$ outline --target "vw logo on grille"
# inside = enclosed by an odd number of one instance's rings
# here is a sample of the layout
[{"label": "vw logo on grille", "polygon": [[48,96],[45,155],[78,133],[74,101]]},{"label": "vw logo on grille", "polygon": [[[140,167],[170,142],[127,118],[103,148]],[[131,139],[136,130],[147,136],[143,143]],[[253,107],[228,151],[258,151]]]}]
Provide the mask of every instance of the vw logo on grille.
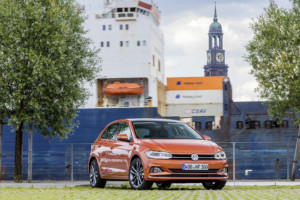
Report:
[{"label": "vw logo on grille", "polygon": [[192,153],[191,158],[193,161],[197,161],[198,159],[198,155],[197,154],[193,154]]}]

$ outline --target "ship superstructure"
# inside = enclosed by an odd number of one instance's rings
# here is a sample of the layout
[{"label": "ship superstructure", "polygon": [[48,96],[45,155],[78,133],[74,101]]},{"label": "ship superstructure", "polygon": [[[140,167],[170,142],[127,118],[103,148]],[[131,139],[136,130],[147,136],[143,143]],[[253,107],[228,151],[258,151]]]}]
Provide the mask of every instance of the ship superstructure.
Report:
[{"label": "ship superstructure", "polygon": [[[137,0],[106,0],[102,10],[98,12],[87,12],[88,18],[85,25],[89,31],[87,36],[91,38],[94,42],[95,46],[101,49],[100,55],[102,59],[102,66],[101,77],[98,77],[97,83],[90,88],[93,95],[89,98],[88,107],[141,107],[150,106],[162,108],[165,96],[165,87],[163,83],[165,78],[164,59],[164,43],[163,34],[160,28],[160,13],[157,6],[153,3],[147,3]],[[114,84],[114,89],[109,90],[108,86]],[[128,88],[128,85],[135,85],[136,88]],[[140,88],[143,88],[142,94]]]}]

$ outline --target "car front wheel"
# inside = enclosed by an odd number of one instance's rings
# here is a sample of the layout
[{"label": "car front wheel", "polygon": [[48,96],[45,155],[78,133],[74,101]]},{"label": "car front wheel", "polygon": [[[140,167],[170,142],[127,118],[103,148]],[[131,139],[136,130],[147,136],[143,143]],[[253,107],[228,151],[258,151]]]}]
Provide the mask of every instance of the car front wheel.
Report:
[{"label": "car front wheel", "polygon": [[152,187],[153,183],[154,182],[148,181],[147,182],[144,178],[144,171],[141,159],[139,158],[137,158],[133,160],[130,166],[129,173],[129,182],[132,188],[135,189],[140,190],[149,189]]},{"label": "car front wheel", "polygon": [[90,180],[90,184],[93,188],[95,187],[104,188],[106,184],[106,180],[102,179],[101,179],[99,171],[99,169],[96,159],[95,159],[91,162],[90,166],[90,170],[89,174]]},{"label": "car front wheel", "polygon": [[204,181],[206,182],[202,182],[202,186],[203,185],[205,189],[210,190],[210,189],[215,190],[220,190],[226,185],[226,181]]}]

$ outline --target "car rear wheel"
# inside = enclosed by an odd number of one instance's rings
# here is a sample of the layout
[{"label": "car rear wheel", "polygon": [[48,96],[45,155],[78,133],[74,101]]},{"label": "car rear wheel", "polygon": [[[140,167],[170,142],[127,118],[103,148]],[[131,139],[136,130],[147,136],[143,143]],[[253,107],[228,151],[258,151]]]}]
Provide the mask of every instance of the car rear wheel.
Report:
[{"label": "car rear wheel", "polygon": [[90,178],[90,184],[93,188],[95,187],[104,188],[106,184],[106,180],[102,179],[101,179],[99,171],[99,169],[96,159],[95,159],[91,162],[90,166],[90,170],[89,174]]},{"label": "car rear wheel", "polygon": [[202,182],[202,186],[203,185],[205,189],[210,190],[210,189],[215,190],[220,190],[226,185],[226,181],[204,181],[206,182]]},{"label": "car rear wheel", "polygon": [[172,183],[173,182],[165,181],[159,181],[161,182],[156,182],[156,184],[158,188],[158,189],[162,190],[166,190],[170,188]]},{"label": "car rear wheel", "polygon": [[137,158],[133,160],[130,166],[129,173],[129,182],[131,186],[133,189],[142,190],[147,189],[151,189],[153,182],[149,181],[146,181],[144,178],[144,171],[141,159],[139,158]]}]

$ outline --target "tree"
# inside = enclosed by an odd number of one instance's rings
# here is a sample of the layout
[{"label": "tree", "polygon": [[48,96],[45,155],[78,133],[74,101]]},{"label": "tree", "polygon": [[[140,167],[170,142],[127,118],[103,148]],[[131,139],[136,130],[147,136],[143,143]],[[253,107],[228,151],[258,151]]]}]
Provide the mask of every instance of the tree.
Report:
[{"label": "tree", "polygon": [[86,32],[83,27],[84,19],[83,14],[74,0],[0,0],[0,7],[0,94],[4,98],[0,103],[0,108],[4,110],[7,115],[9,110],[8,123],[16,131],[15,144],[15,157],[14,182],[22,182],[22,155],[23,131],[29,129],[29,124],[33,123],[35,130],[45,136],[50,138],[57,136],[64,139],[73,129],[79,123],[73,119],[77,116],[77,108],[82,105],[89,94],[83,85],[87,82],[93,81],[100,70],[99,61],[100,63],[99,52],[96,48],[91,48],[92,44],[91,40],[85,37]]},{"label": "tree", "polygon": [[[287,9],[279,8],[277,4],[272,0],[271,0],[269,7],[265,9],[263,14],[255,21],[251,22],[251,28],[254,33],[254,37],[246,46],[247,53],[245,56],[246,60],[253,66],[251,72],[255,77],[258,83],[258,87],[257,90],[262,98],[267,99],[268,110],[270,115],[280,119],[288,115],[293,119],[294,123],[299,126],[300,122],[300,64],[299,49],[300,43],[300,0],[292,0],[292,9]],[[298,148],[300,144],[300,129],[299,127],[292,172],[292,180],[295,179],[295,173],[298,154]]]}]

